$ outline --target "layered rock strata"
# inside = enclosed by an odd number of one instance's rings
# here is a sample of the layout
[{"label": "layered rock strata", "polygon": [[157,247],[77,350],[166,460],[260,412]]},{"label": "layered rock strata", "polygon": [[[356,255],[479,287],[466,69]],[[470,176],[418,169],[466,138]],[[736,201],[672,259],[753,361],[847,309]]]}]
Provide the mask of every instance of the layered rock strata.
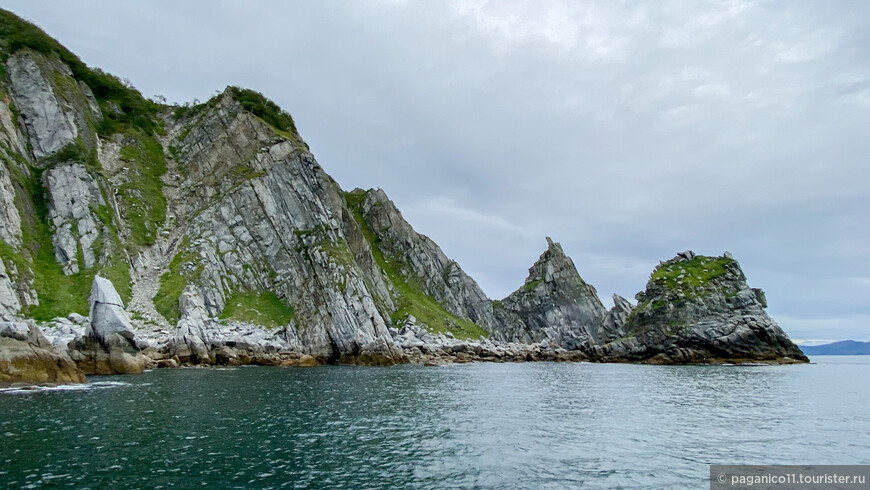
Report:
[{"label": "layered rock strata", "polygon": [[500,327],[494,331],[493,337],[500,340],[527,343],[536,343],[546,340],[568,350],[581,350],[588,349],[601,342],[600,326],[607,312],[597,295],[596,290],[581,278],[573,262],[565,254],[560,244],[554,242],[547,237],[548,248],[531,268],[523,286],[503,300],[495,303],[495,311]]}]

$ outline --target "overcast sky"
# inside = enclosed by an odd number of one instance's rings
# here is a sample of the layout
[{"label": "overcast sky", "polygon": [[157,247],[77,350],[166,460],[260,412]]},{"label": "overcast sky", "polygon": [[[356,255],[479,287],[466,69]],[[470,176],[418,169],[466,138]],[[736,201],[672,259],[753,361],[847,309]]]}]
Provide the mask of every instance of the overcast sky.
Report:
[{"label": "overcast sky", "polygon": [[259,90],[290,112],[319,162],[345,189],[382,187],[418,231],[431,237],[496,299],[521,286],[529,268],[546,247],[545,235],[561,242],[586,281],[594,284],[607,305],[613,292],[634,299],[656,264],[686,249],[713,256],[728,250],[739,260],[752,286],[765,289],[773,316],[797,342],[846,339],[870,340],[870,2],[806,1],[761,2],[467,1],[69,1],[6,0],[3,6],[38,24],[90,64],[131,80],[145,96],[164,95],[171,103],[206,99],[232,83]]}]

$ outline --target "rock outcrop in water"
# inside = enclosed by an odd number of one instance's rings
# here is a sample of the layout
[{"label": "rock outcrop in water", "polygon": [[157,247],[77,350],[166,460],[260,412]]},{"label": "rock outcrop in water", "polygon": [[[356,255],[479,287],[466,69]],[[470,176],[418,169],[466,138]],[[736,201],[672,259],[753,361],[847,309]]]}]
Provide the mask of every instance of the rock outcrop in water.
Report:
[{"label": "rock outcrop in water", "polygon": [[760,289],[750,288],[738,263],[727,253],[720,257],[705,257],[686,251],[659,265],[652,274],[645,291],[637,294],[638,304],[626,317],[619,329],[626,333],[627,338],[608,343],[596,353],[604,360],[642,360],[654,363],[730,362],[745,361],[808,362],[807,358],[764,310],[767,305],[764,293]]},{"label": "rock outcrop in water", "polygon": [[801,360],[799,351],[763,311],[763,295],[746,287],[736,263],[698,289],[690,272],[671,281],[671,270],[658,268],[637,307],[617,296],[609,313],[558,244],[551,241],[520,289],[501,301],[491,302],[473,279],[428,237],[417,233],[381,189],[344,191],[318,164],[287,113],[257,92],[232,86],[203,104],[169,106],[150,101],[111,75],[90,68],[48,36],[8,12],[0,11],[0,42],[5,70],[0,85],[0,320],[16,323],[27,317],[41,323],[51,344],[72,356],[87,373],[139,372],[146,366],[192,364],[431,363],[472,360],[574,359],[661,362],[707,362],[723,360]]}]

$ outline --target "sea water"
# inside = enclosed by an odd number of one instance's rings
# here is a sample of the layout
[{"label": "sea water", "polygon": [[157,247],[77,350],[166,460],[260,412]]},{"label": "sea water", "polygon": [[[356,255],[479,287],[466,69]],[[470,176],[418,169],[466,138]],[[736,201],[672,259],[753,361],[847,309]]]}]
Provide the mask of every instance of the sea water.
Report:
[{"label": "sea water", "polygon": [[870,357],[814,357],[814,364],[785,366],[663,366],[575,363],[473,364],[426,367],[408,365],[388,367],[327,366],[308,368],[258,367],[154,370],[138,376],[90,377],[87,385],[34,390],[0,389],[0,482],[10,487],[143,488],[609,488],[619,487],[706,488],[711,464],[870,464]]}]

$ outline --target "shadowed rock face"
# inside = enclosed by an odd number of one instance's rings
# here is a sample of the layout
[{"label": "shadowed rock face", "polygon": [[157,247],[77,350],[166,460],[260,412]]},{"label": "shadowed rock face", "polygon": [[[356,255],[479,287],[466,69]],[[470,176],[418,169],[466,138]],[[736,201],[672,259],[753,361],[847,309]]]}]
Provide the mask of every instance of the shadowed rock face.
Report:
[{"label": "shadowed rock face", "polygon": [[626,335],[624,327],[627,319],[634,307],[628,300],[616,294],[612,296],[614,305],[604,318],[601,325],[600,334],[600,339],[602,343],[607,343],[625,336]]},{"label": "shadowed rock face", "polygon": [[547,341],[570,350],[591,348],[601,342],[600,325],[607,312],[592,286],[583,281],[571,259],[565,255],[560,244],[554,242],[547,237],[548,248],[529,270],[529,274],[523,286],[500,302],[496,302],[494,310],[499,323],[493,335],[496,339],[526,343]]},{"label": "shadowed rock face", "polygon": [[627,317],[623,328],[628,338],[611,343],[596,351],[605,360],[642,360],[655,363],[681,363],[727,361],[808,362],[807,358],[765,311],[766,303],[762,290],[750,288],[738,263],[727,254],[721,257],[697,256],[688,250],[659,265],[653,273],[645,291],[637,294],[638,305]]}]

